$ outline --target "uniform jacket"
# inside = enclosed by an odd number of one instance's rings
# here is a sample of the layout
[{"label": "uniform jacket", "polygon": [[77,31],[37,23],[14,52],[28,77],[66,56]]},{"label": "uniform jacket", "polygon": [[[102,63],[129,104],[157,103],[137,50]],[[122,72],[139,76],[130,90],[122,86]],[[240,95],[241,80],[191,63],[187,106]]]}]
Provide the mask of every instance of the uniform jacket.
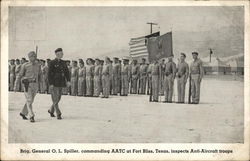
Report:
[{"label": "uniform jacket", "polygon": [[57,59],[55,59],[51,61],[49,65],[48,78],[49,83],[50,85],[54,85],[56,87],[66,87],[66,81],[70,81],[70,75],[69,70],[67,66],[65,61]]}]

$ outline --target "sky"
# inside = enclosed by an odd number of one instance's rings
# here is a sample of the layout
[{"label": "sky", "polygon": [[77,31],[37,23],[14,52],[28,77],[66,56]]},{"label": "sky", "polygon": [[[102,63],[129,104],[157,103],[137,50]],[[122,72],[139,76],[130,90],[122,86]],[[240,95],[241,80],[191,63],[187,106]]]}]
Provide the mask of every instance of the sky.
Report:
[{"label": "sky", "polygon": [[[103,56],[103,55],[112,53],[113,55],[121,51],[118,56],[128,56],[130,38],[142,36],[146,35],[150,33],[150,26],[145,23],[150,22],[154,22],[159,24],[153,27],[154,32],[159,31],[163,34],[170,31],[173,31],[173,43],[175,52],[180,52],[181,49],[184,52],[190,52],[190,46],[182,43],[190,41],[204,41],[204,45],[208,41],[207,36],[210,32],[223,32],[224,29],[231,28],[235,29],[235,34],[240,34],[233,37],[239,37],[242,39],[242,34],[244,30],[244,12],[243,7],[188,7],[183,7],[11,7],[9,14],[9,47],[10,51],[9,58],[25,57],[29,51],[34,50],[36,45],[38,46],[38,53],[40,58],[53,58],[55,49],[59,47],[63,48],[66,58],[73,59],[92,57],[94,58]],[[221,41],[221,37],[217,37],[215,33],[209,40]],[[198,38],[192,38],[192,33],[198,33]],[[223,39],[231,39],[231,37],[226,37]],[[188,34],[182,37],[182,33]],[[193,46],[194,50],[198,47]]]}]

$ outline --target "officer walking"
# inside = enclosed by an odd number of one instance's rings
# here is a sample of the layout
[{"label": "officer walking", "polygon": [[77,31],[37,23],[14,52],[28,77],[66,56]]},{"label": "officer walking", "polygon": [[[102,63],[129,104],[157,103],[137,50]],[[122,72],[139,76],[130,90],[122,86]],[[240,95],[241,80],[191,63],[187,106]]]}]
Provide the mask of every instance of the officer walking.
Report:
[{"label": "officer walking", "polygon": [[174,58],[170,57],[169,56],[168,61],[165,66],[165,70],[163,72],[165,78],[164,79],[164,91],[165,101],[163,102],[172,103],[173,89],[174,85],[174,81],[176,73],[176,65],[173,61],[172,59]]},{"label": "officer walking", "polygon": [[59,105],[58,105],[61,98],[62,92],[63,87],[70,86],[70,80],[69,71],[67,67],[66,62],[62,60],[63,55],[63,51],[62,48],[59,48],[55,50],[55,52],[56,58],[50,62],[49,66],[48,79],[51,90],[51,96],[53,103],[51,107],[48,111],[51,117],[55,117],[54,115],[54,111],[56,111],[57,117],[57,119],[62,119],[61,114],[62,114],[59,108]]},{"label": "officer walking", "polygon": [[191,88],[192,104],[199,104],[200,98],[200,87],[201,81],[203,77],[203,69],[202,62],[198,57],[198,52],[192,52],[193,59],[194,59],[190,66],[191,82]]},{"label": "officer walking", "polygon": [[[36,61],[36,53],[33,51],[32,51],[28,53],[29,60],[30,61],[24,64],[23,64],[19,73],[17,79],[21,80],[24,85],[25,88],[24,93],[26,100],[26,102],[20,114],[24,120],[27,120],[27,117],[25,116],[29,115],[30,121],[31,122],[35,122],[33,109],[32,105],[34,101],[35,96],[36,96],[41,78],[41,70],[40,66]],[[17,91],[17,88],[15,88],[14,91]]]}]

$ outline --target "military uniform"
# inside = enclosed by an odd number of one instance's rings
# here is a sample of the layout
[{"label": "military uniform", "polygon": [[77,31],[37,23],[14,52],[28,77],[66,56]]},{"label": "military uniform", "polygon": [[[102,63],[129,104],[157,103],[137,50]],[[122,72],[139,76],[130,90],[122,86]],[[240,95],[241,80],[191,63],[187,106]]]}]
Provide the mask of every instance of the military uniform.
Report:
[{"label": "military uniform", "polygon": [[161,73],[161,68],[159,64],[158,63],[156,64],[152,64],[150,71],[151,70],[152,83],[151,81],[152,85],[152,95],[153,101],[158,102],[159,94],[159,88],[160,84],[159,84],[160,82],[159,81]]},{"label": "military uniform", "polygon": [[41,93],[45,93],[46,90],[47,92],[48,86],[48,66],[44,66],[46,65],[42,66],[41,65],[41,69],[42,75],[40,85],[40,91]]},{"label": "military uniform", "polygon": [[120,79],[119,81],[120,73],[120,67],[119,63],[115,63],[113,66],[112,71],[112,92],[113,90],[112,94],[115,95],[117,95],[119,91],[120,83],[119,84]]},{"label": "military uniform", "polygon": [[146,90],[147,76],[147,72],[148,68],[147,64],[143,64],[140,66],[140,70],[139,73],[140,77],[139,80],[140,78],[139,83],[140,81],[139,86],[140,84],[139,90],[140,88],[139,93],[142,94],[146,94]]},{"label": "military uniform", "polygon": [[186,84],[189,74],[189,68],[188,64],[184,61],[178,64],[177,73],[177,81],[178,97],[178,102],[180,103],[184,103],[185,101],[185,90]]},{"label": "military uniform", "polygon": [[131,79],[131,86],[132,90],[131,93],[134,94],[138,93],[138,85],[139,71],[139,66],[137,65],[132,64],[131,69],[131,76],[132,74]]},{"label": "military uniform", "polygon": [[78,71],[79,69],[76,65],[74,68],[74,65],[71,69],[71,75],[70,73],[71,78],[70,76],[71,84],[71,94],[72,96],[76,96],[78,92],[78,86],[77,88],[78,82]]},{"label": "military uniform", "polygon": [[61,116],[61,112],[58,105],[61,98],[63,88],[66,87],[66,81],[69,82],[70,80],[70,73],[67,66],[65,61],[61,60],[56,58],[50,62],[49,67],[48,77],[49,85],[53,85],[54,86],[51,90],[51,95],[53,103],[49,111],[49,113],[53,114],[54,112],[55,110],[57,115],[57,116]]},{"label": "military uniform", "polygon": [[15,78],[14,88],[17,89],[18,92],[22,91],[21,90],[21,80],[17,78],[21,69],[22,64],[21,66],[21,64],[17,64],[15,68],[15,72],[16,80]]},{"label": "military uniform", "polygon": [[191,89],[192,103],[194,103],[198,104],[200,100],[200,85],[203,75],[203,69],[202,62],[201,60],[197,58],[197,59],[192,62],[190,66],[191,82]]},{"label": "military uniform", "polygon": [[130,74],[129,65],[127,64],[123,65],[121,67],[121,81],[122,85],[121,94],[123,96],[127,96],[128,94],[129,86]]},{"label": "military uniform", "polygon": [[94,65],[87,65],[86,68],[86,96],[93,96],[93,84],[94,70]]},{"label": "military uniform", "polygon": [[19,82],[20,81],[26,79],[30,80],[29,81],[28,90],[26,91],[25,89],[24,93],[26,100],[26,102],[20,114],[25,116],[29,115],[30,119],[31,118],[35,116],[34,114],[32,105],[34,101],[34,99],[36,95],[38,90],[39,84],[41,77],[41,70],[40,65],[36,62],[32,63],[30,62],[26,62],[28,63],[23,64],[17,78]]},{"label": "military uniform", "polygon": [[110,93],[110,81],[111,83],[110,78],[112,75],[112,65],[110,64],[105,64],[104,66],[103,64],[102,76],[102,80],[103,94],[103,98],[108,98]]},{"label": "military uniform", "polygon": [[82,69],[80,66],[78,73],[78,96],[85,96],[86,94],[86,67],[82,67]]},{"label": "military uniform", "polygon": [[9,76],[10,81],[9,79],[10,82],[9,87],[10,91],[13,91],[14,87],[15,79],[15,69],[16,65],[12,64],[14,65],[10,65]]},{"label": "military uniform", "polygon": [[96,65],[94,69],[94,96],[97,97],[100,95],[101,87],[101,78],[102,70],[101,72],[102,68],[101,65]]},{"label": "military uniform", "polygon": [[168,102],[172,102],[173,90],[174,82],[176,71],[176,64],[173,62],[171,61],[166,63],[164,73],[163,71],[164,77],[164,91],[165,101]]}]

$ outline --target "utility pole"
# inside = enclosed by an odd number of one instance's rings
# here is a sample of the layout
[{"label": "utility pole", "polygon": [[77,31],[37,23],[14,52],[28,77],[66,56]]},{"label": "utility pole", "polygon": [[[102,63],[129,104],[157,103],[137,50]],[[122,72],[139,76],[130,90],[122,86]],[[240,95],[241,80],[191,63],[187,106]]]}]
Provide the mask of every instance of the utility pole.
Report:
[{"label": "utility pole", "polygon": [[211,55],[213,54],[213,50],[215,50],[211,48],[209,49],[210,59],[210,64],[211,62]]},{"label": "utility pole", "polygon": [[150,34],[152,34],[152,26],[155,25],[159,25],[156,23],[150,22],[146,23],[150,25]]}]

